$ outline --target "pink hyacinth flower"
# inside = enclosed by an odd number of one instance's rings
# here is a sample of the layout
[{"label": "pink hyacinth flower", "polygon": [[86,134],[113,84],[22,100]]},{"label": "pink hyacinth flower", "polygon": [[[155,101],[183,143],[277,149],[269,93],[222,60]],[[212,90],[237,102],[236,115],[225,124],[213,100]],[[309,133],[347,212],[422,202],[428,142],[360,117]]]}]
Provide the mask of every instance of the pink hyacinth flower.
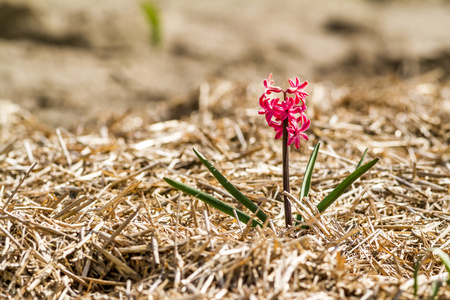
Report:
[{"label": "pink hyacinth flower", "polygon": [[296,148],[299,149],[301,139],[305,140],[309,140],[308,139],[307,135],[303,132],[307,130],[309,128],[310,124],[310,120],[305,117],[300,117],[301,119],[305,119],[306,121],[299,128],[299,123],[297,122],[291,122],[290,126],[286,129],[290,134],[290,136],[288,140],[288,145],[290,145],[294,143]]},{"label": "pink hyacinth flower", "polygon": [[[301,83],[297,76],[295,80],[289,79],[290,88],[285,90],[284,90],[277,86],[273,86],[272,74],[270,74],[266,80],[264,80],[265,91],[259,100],[262,110],[258,111],[259,114],[264,114],[268,125],[274,129],[276,133],[275,138],[278,139],[283,136],[284,121],[287,120],[288,125],[286,129],[288,134],[288,145],[294,144],[298,150],[301,139],[308,140],[308,136],[303,132],[308,129],[310,125],[310,123],[305,114],[306,109],[305,98],[308,94],[303,90],[308,84],[306,81]],[[280,102],[280,98],[273,98],[269,96],[272,93],[284,93],[284,101]]]}]

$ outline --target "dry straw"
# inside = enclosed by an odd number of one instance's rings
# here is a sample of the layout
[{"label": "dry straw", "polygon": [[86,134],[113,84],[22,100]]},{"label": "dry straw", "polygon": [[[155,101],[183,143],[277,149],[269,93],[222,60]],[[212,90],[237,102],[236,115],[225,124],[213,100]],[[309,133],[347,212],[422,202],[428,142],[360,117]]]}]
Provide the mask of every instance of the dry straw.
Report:
[{"label": "dry straw", "polygon": [[[450,114],[444,109],[449,102],[448,89],[440,85],[431,74],[401,84],[383,79],[361,84],[364,88],[336,88],[316,83],[310,103],[312,145],[322,140],[323,146],[318,156],[310,196],[300,207],[297,197],[310,150],[305,147],[291,156],[291,198],[294,210],[302,214],[309,230],[301,229],[302,223],[286,231],[283,222],[280,161],[274,152],[279,146],[271,137],[272,133],[256,115],[257,103],[252,86],[211,85],[202,97],[202,112],[185,119],[139,126],[135,115],[125,115],[117,122],[111,121],[98,134],[99,128],[74,135],[64,130],[49,130],[9,102],[1,102],[0,123],[0,298],[64,299],[89,296],[93,298],[207,298],[350,299],[414,299],[413,274],[418,255],[424,254],[418,278],[418,295],[427,298],[436,279],[444,283],[437,294],[443,299],[450,299],[446,269],[438,257],[425,251],[432,246],[448,253],[450,248],[450,172],[449,168]],[[166,176],[199,188],[241,209],[230,195],[220,187],[192,153],[192,147],[199,149],[250,199],[259,204],[274,222],[263,228],[253,228],[171,188],[161,179]],[[380,162],[357,182],[326,212],[319,214],[314,206],[352,171],[366,146],[371,149],[367,157],[381,157]],[[245,114],[235,114],[232,107],[249,108]]]}]

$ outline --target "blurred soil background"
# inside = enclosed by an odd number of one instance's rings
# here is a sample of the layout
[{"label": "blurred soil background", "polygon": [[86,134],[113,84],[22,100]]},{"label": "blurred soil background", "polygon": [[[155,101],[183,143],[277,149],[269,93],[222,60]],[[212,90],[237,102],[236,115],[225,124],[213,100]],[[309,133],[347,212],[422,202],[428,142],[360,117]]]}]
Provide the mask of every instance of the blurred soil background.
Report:
[{"label": "blurred soil background", "polygon": [[[180,1],[155,1],[160,13],[162,34],[160,46],[151,46],[151,27],[147,22],[139,1],[112,0],[92,2],[88,0],[70,1],[52,0],[42,1],[20,0],[0,0],[0,99],[13,101],[28,111],[41,122],[50,126],[72,129],[82,123],[95,124],[98,120],[128,111],[149,117],[151,122],[181,117],[197,109],[200,87],[203,83],[226,82],[244,87],[254,83],[259,85],[269,73],[274,73],[275,80],[281,84],[286,78],[298,76],[311,82],[313,92],[316,82],[352,88],[373,84],[378,76],[395,80],[406,80],[433,71],[434,79],[444,85],[448,82],[450,71],[450,1],[367,1],[357,0],[335,1],[264,0],[258,1],[212,1],[202,0]],[[448,101],[444,102],[444,110],[450,110]]]}]

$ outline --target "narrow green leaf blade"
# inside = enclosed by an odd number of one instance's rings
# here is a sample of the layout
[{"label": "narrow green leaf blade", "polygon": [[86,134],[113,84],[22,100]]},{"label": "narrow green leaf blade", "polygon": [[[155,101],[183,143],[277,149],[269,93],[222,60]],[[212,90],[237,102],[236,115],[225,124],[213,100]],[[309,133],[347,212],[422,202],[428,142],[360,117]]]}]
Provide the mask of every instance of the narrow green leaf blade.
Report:
[{"label": "narrow green leaf blade", "polygon": [[267,215],[255,204],[244,195],[230,182],[210,163],[205,157],[194,148],[193,151],[201,161],[208,169],[224,188],[234,197],[251,211],[256,214],[256,215],[263,223],[267,220]]},{"label": "narrow green leaf blade", "polygon": [[142,3],[141,6],[147,20],[148,25],[149,25],[152,32],[151,37],[152,42],[153,46],[157,46],[161,43],[162,37],[161,20],[160,15],[160,11],[156,4],[151,1],[147,1]]},{"label": "narrow green leaf blade", "polygon": [[362,157],[359,162],[356,168],[356,171],[361,166],[367,153],[368,149],[369,148],[366,148],[362,156]]},{"label": "narrow green leaf blade", "polygon": [[[311,154],[304,174],[301,188],[299,196],[299,199],[301,202],[304,197],[308,197],[311,186],[311,182],[314,166],[316,161],[320,146],[320,143],[317,143]],[[297,215],[296,219],[300,221],[303,221],[302,215],[298,214]]]},{"label": "narrow green leaf blade", "polygon": [[377,163],[379,159],[377,158],[362,166],[356,170],[345,179],[328,195],[317,205],[319,212],[323,212],[325,210],[341,196],[347,189],[353,183]]},{"label": "narrow green leaf blade", "polygon": [[417,259],[415,264],[413,277],[414,279],[414,286],[413,284],[414,290],[414,296],[417,296],[418,291],[419,287],[418,278],[420,268],[422,259],[423,257],[421,254]]},{"label": "narrow green leaf blade", "polygon": [[438,280],[436,280],[432,282],[431,289],[431,294],[429,298],[431,300],[432,300],[436,299],[437,293],[438,295],[439,290],[442,286],[442,282]]},{"label": "narrow green leaf blade", "polygon": [[308,162],[304,175],[300,192],[299,199],[301,202],[303,198],[308,196],[311,186],[311,182],[314,166],[316,161],[320,146],[320,143],[318,143],[313,150]]},{"label": "narrow green leaf blade", "polygon": [[438,248],[431,248],[430,250],[435,254],[439,256],[442,262],[445,266],[447,271],[449,274],[448,282],[450,283],[450,258],[442,249]]},{"label": "narrow green leaf blade", "polygon": [[[177,181],[164,177],[163,179],[170,185],[175,188],[202,201],[215,208],[233,217],[235,216],[233,211],[237,211],[236,212],[240,221],[244,223],[248,223],[251,218],[250,216],[239,210],[234,208],[227,204],[208,194],[196,189]],[[261,223],[253,219],[252,224],[253,227],[258,226],[264,227]]]}]

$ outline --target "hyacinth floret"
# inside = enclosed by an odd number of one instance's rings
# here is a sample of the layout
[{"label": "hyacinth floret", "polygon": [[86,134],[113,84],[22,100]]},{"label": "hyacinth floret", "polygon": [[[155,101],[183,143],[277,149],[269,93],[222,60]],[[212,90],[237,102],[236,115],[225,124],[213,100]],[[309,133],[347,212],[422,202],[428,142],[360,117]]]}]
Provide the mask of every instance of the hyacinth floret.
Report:
[{"label": "hyacinth floret", "polygon": [[[294,144],[297,149],[299,149],[301,139],[308,140],[307,136],[304,132],[309,128],[310,122],[305,113],[306,109],[305,98],[309,94],[303,90],[308,84],[307,80],[301,83],[297,76],[295,80],[289,79],[290,88],[284,90],[277,86],[273,86],[272,74],[270,74],[266,80],[264,80],[265,91],[259,99],[260,105],[263,109],[258,112],[260,114],[264,114],[267,122],[276,132],[275,138],[278,139],[283,136],[283,123],[287,118],[288,145]],[[269,96],[273,93],[284,93],[284,101],[280,102],[280,98]]]}]

